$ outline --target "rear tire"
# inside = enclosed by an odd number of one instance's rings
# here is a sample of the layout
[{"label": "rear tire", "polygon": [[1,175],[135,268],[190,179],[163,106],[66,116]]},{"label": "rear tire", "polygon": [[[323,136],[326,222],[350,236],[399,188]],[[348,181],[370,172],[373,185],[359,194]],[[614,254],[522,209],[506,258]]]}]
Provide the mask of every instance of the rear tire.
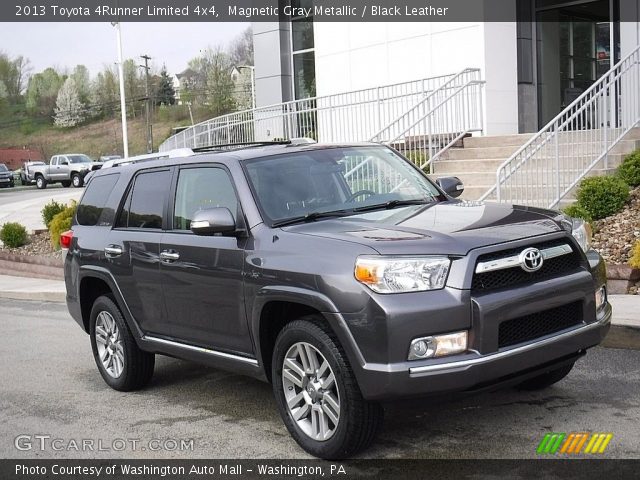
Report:
[{"label": "rear tire", "polygon": [[287,324],[280,332],[276,340],[273,354],[272,369],[273,390],[281,417],[294,440],[309,454],[325,459],[341,459],[349,457],[366,448],[372,443],[382,424],[384,412],[379,404],[366,401],[362,396],[355,377],[342,347],[333,333],[318,315],[310,315]]},{"label": "rear tire", "polygon": [[93,304],[90,319],[90,333],[91,343],[94,359],[105,382],[112,388],[119,391],[128,391],[140,389],[149,382],[153,374],[155,359],[155,355],[141,350],[137,345],[118,307],[111,296],[100,296]]},{"label": "rear tire", "polygon": [[517,385],[516,388],[522,390],[533,391],[546,388],[558,382],[563,379],[569,374],[575,364],[571,362],[571,364],[555,369],[538,376],[529,379]]},{"label": "rear tire", "polygon": [[47,186],[47,182],[44,178],[43,176],[39,175],[36,178],[36,185],[38,189],[45,189]]}]

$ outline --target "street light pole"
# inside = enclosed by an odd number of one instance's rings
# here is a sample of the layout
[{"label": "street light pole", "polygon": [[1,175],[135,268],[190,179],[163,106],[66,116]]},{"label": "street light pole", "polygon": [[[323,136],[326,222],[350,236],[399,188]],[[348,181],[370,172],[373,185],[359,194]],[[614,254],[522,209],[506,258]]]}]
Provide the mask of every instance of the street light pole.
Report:
[{"label": "street light pole", "polygon": [[122,123],[123,150],[124,158],[129,158],[128,137],[127,127],[126,108],[125,90],[124,79],[122,47],[120,22],[112,22],[111,24],[116,28],[117,38],[118,62],[120,96]]}]

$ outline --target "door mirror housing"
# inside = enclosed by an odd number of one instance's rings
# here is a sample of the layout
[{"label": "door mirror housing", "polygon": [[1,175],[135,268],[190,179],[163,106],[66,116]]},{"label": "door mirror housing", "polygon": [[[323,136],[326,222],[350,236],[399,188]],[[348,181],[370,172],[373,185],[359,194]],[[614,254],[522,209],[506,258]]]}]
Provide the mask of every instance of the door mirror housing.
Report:
[{"label": "door mirror housing", "polygon": [[196,211],[190,225],[190,229],[194,234],[204,236],[210,236],[219,233],[226,234],[235,233],[237,230],[234,218],[230,210],[225,207],[218,207]]},{"label": "door mirror housing", "polygon": [[455,198],[460,196],[464,190],[464,185],[458,177],[441,177],[436,180],[436,182],[443,191],[450,196]]}]

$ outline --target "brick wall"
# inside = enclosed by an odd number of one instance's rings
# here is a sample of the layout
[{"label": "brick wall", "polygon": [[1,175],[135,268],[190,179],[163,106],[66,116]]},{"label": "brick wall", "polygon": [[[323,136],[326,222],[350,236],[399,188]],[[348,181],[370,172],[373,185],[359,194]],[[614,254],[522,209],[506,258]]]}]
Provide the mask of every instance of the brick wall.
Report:
[{"label": "brick wall", "polygon": [[15,170],[21,168],[24,162],[31,160],[36,160],[43,161],[43,156],[39,151],[31,149],[0,149],[0,163],[4,163],[10,170]]}]

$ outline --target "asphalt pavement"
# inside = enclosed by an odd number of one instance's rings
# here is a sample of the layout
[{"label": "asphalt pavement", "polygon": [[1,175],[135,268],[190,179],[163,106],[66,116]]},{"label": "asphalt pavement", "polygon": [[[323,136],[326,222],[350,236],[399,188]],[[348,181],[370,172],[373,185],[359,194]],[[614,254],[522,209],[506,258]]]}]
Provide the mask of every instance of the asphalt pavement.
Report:
[{"label": "asphalt pavement", "polygon": [[13,188],[0,188],[0,225],[9,222],[18,222],[25,226],[28,231],[45,228],[44,224],[41,217],[41,208],[52,199],[60,203],[66,204],[71,200],[79,200],[84,190],[83,188],[64,188],[59,184],[52,184],[45,189],[39,190],[34,186],[17,186]]},{"label": "asphalt pavement", "polygon": [[[246,377],[166,357],[158,357],[153,382],[144,390],[131,393],[116,392],[106,386],[98,373],[91,354],[89,338],[71,318],[63,304],[2,299],[0,303],[0,324],[3,329],[3,340],[0,344],[0,458],[309,458],[290,437],[278,415],[269,385]],[[539,392],[521,392],[513,389],[465,397],[404,401],[385,406],[386,424],[373,447],[362,456],[369,458],[535,458],[537,445],[547,432],[610,432],[614,435],[603,457],[640,458],[640,341],[630,343],[628,349],[596,347],[580,360],[567,378],[555,386]]]}]

